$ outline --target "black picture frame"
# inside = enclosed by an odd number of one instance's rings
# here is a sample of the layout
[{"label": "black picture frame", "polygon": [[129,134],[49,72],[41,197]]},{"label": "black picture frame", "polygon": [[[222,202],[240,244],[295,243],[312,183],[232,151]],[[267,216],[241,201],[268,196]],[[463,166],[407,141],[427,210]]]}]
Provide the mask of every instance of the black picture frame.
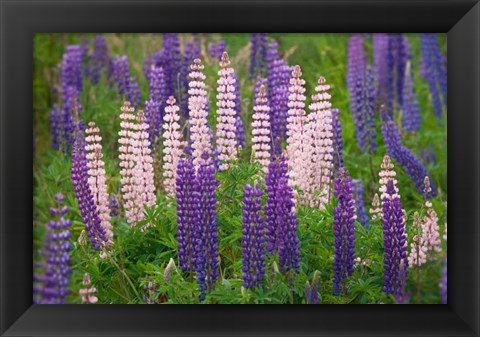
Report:
[{"label": "black picture frame", "polygon": [[[194,336],[277,336],[357,336],[361,335],[430,336],[479,336],[480,332],[480,266],[479,241],[480,103],[480,4],[473,0],[411,0],[263,1],[133,1],[51,1],[0,0],[0,110],[0,259],[0,336]],[[181,32],[202,31],[243,32],[247,31],[282,32],[448,32],[448,160],[449,216],[448,305],[297,306],[284,306],[132,306],[32,305],[32,231],[30,224],[32,205],[31,191],[33,178],[30,167],[32,155],[32,88],[33,33],[48,32]]]}]

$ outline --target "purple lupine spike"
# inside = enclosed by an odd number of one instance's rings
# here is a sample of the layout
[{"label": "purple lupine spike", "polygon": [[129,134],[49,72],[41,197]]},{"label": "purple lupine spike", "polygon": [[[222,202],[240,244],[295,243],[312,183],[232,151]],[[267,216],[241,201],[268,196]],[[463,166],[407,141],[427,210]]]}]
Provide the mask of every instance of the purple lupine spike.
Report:
[{"label": "purple lupine spike", "polygon": [[180,44],[178,34],[174,33],[165,33],[163,36],[163,45],[160,52],[154,54],[154,62],[155,66],[163,68],[166,80],[166,97],[172,96],[176,97],[180,97],[181,77],[182,61],[180,53]]},{"label": "purple lupine spike", "polygon": [[341,122],[339,118],[340,110],[335,108],[331,110],[332,114],[332,126],[333,138],[332,136],[333,144],[333,163],[335,170],[337,170],[344,165],[343,152],[342,129]]},{"label": "purple lupine spike", "polygon": [[421,123],[421,118],[419,105],[416,93],[413,84],[412,71],[407,70],[405,76],[403,84],[404,85],[402,94],[403,94],[402,104],[403,118],[402,120],[405,130],[410,131],[418,131],[420,127]]},{"label": "purple lupine spike", "polygon": [[34,275],[33,300],[34,304],[65,304],[67,295],[71,292],[68,290],[69,283],[68,277],[71,272],[70,266],[71,260],[69,253],[72,248],[69,240],[71,236],[70,228],[71,226],[71,221],[64,218],[64,215],[69,211],[68,207],[61,205],[64,199],[63,194],[57,193],[54,198],[57,206],[50,208],[50,212],[55,219],[49,221],[44,241],[44,246],[41,252],[43,259],[42,267],[43,275],[38,274]]},{"label": "purple lupine spike", "polygon": [[54,104],[54,105],[50,113],[50,124],[51,122],[50,132],[52,136],[52,140],[51,145],[52,149],[57,150],[61,149],[60,148],[61,139],[62,131],[62,115],[60,110],[58,104]]},{"label": "purple lupine spike", "polygon": [[363,194],[364,196],[364,190],[363,185],[361,179],[352,179],[352,191],[356,206],[356,213],[358,221],[364,226],[364,227],[369,228],[369,222],[370,220],[365,208],[364,199]]},{"label": "purple lupine spike", "polygon": [[128,57],[126,55],[120,56],[116,55],[114,59],[113,64],[113,73],[120,95],[126,95],[127,91],[130,86],[130,73],[128,61]]},{"label": "purple lupine spike", "polygon": [[263,193],[258,183],[253,189],[250,185],[246,185],[243,200],[242,241],[243,280],[245,288],[252,288],[256,286],[260,286],[264,278],[265,270],[265,231],[264,220],[260,213]]},{"label": "purple lupine spike", "polygon": [[196,270],[196,264],[195,248],[198,234],[197,216],[197,212],[199,205],[198,187],[196,183],[194,166],[191,158],[186,160],[181,159],[178,164],[177,168],[176,189],[177,211],[177,234],[178,248],[179,268],[185,272],[192,272]]},{"label": "purple lupine spike", "polygon": [[188,97],[189,79],[188,75],[190,71],[190,66],[194,60],[200,58],[201,51],[200,42],[201,41],[195,40],[191,41],[187,41],[185,45],[185,50],[184,54],[182,67],[181,71],[182,83],[182,94],[180,97],[179,102],[183,115],[184,119],[188,119]]},{"label": "purple lupine spike", "polygon": [[152,67],[154,67],[154,59],[153,54],[149,54],[145,57],[144,61],[143,68],[145,78],[150,82],[151,80],[151,75]]},{"label": "purple lupine spike", "polygon": [[109,53],[109,49],[108,45],[104,36],[98,35],[94,37],[93,48],[93,53],[89,57],[90,61],[88,75],[90,81],[93,85],[98,84],[101,77],[101,73],[102,69],[104,69],[107,80],[111,79],[108,77],[112,75],[111,63],[111,59]]},{"label": "purple lupine spike", "polygon": [[66,89],[69,87],[75,87],[79,94],[83,89],[83,76],[82,69],[83,59],[82,55],[83,51],[80,45],[70,45],[66,47],[66,51],[63,57],[61,64],[60,79],[61,83],[62,101],[66,102]]},{"label": "purple lupine spike", "polygon": [[133,107],[137,108],[139,105],[141,101],[141,94],[138,82],[136,81],[135,77],[130,77],[129,84],[127,88],[126,96],[126,100],[130,102]]},{"label": "purple lupine spike", "polygon": [[428,176],[431,183],[431,191],[428,196],[429,198],[437,196],[437,189],[426,169],[414,155],[411,150],[405,147],[401,143],[401,138],[398,130],[394,122],[386,115],[384,111],[381,111],[382,125],[382,132],[386,148],[388,154],[400,164],[411,178],[419,194],[422,194],[425,189],[424,182],[425,177]]},{"label": "purple lupine spike", "polygon": [[439,286],[440,287],[441,303],[443,304],[447,304],[447,277],[448,279],[447,272],[447,258],[445,258],[443,262],[443,266],[442,271],[441,278]]},{"label": "purple lupine spike", "polygon": [[71,148],[75,139],[75,133],[79,126],[76,123],[82,110],[82,106],[80,104],[80,100],[79,93],[75,86],[68,86],[64,96],[63,106],[61,112],[61,118],[62,131],[61,135],[62,141],[62,149],[64,153],[70,153]]},{"label": "purple lupine spike", "polygon": [[197,224],[200,234],[197,239],[197,244],[195,248],[197,280],[199,287],[200,297],[200,301],[204,300],[206,295],[205,291],[212,288],[219,275],[219,263],[217,217],[216,204],[217,203],[215,191],[216,187],[215,170],[211,159],[206,151],[202,156],[202,161],[197,171],[197,180],[199,204],[197,211]]},{"label": "purple lupine spike", "polygon": [[276,206],[276,213],[279,227],[277,240],[278,246],[279,267],[282,272],[287,273],[294,272],[298,274],[299,273],[300,251],[300,245],[298,237],[298,222],[296,214],[294,210],[295,205],[294,200],[293,189],[288,183],[288,176],[281,176],[278,182],[275,195],[277,201]]},{"label": "purple lupine spike", "polygon": [[408,265],[405,226],[405,221],[399,194],[395,184],[394,179],[388,178],[385,191],[382,195],[383,229],[384,237],[384,270],[383,291],[387,294],[393,294],[400,297],[404,293],[405,279]]},{"label": "purple lupine spike", "polygon": [[419,151],[419,156],[421,161],[424,166],[429,166],[427,165],[432,164],[436,165],[437,164],[437,160],[432,143],[427,148],[421,149]]},{"label": "purple lupine spike", "polygon": [[164,72],[162,68],[154,66],[152,66],[150,70],[149,90],[150,94],[149,100],[145,102],[146,110],[146,122],[149,126],[148,133],[149,131],[149,139],[152,149],[156,148],[157,144],[156,140],[160,137],[163,121],[163,114],[166,104],[167,98],[166,94],[167,90],[166,80]]},{"label": "purple lupine spike", "polygon": [[226,42],[222,40],[219,40],[219,41],[211,43],[210,43],[208,48],[210,57],[213,59],[220,60],[222,56],[224,51],[226,51]]},{"label": "purple lupine spike", "polygon": [[356,218],[355,209],[355,201],[352,194],[351,180],[347,172],[342,166],[337,173],[337,176],[334,181],[334,194],[338,199],[338,203],[334,210],[334,223],[333,225],[334,237],[335,257],[333,266],[334,272],[334,277],[333,281],[334,285],[333,295],[338,296],[347,296],[347,278],[354,272],[355,256],[355,227],[354,222]]},{"label": "purple lupine spike", "polygon": [[287,164],[283,156],[278,160],[271,160],[265,179],[267,198],[264,211],[266,219],[267,250],[270,255],[274,255],[278,248],[278,238],[279,218],[276,210],[278,201],[276,197],[276,190],[281,177],[287,176],[288,172]]},{"label": "purple lupine spike", "polygon": [[395,79],[394,89],[398,106],[403,106],[403,96],[404,80],[406,72],[406,68],[409,56],[409,47],[408,38],[402,34],[391,34],[392,47],[394,48],[393,58],[394,64],[393,72],[394,72],[393,78]]},{"label": "purple lupine spike", "polygon": [[318,291],[318,287],[320,276],[320,275],[319,271],[315,271],[311,285],[307,280],[305,288],[305,296],[307,304],[320,304],[320,297]]},{"label": "purple lupine spike", "polygon": [[279,156],[282,152],[282,143],[286,135],[286,128],[288,112],[289,107],[288,106],[289,82],[291,74],[291,70],[283,59],[280,58],[278,51],[278,44],[276,41],[272,41],[268,46],[266,61],[268,65],[268,74],[267,78],[268,90],[268,94],[270,105],[270,113],[271,133],[270,137],[272,144],[272,155]]},{"label": "purple lupine spike", "polygon": [[373,54],[374,58],[375,80],[376,86],[375,97],[378,104],[386,104],[387,98],[387,91],[386,93],[388,79],[388,75],[387,58],[389,43],[389,38],[387,34],[383,33],[373,33]]},{"label": "purple lupine spike", "polygon": [[237,145],[244,147],[245,145],[244,125],[241,116],[241,103],[240,88],[239,81],[235,73],[232,73],[232,78],[235,80],[234,85],[234,90],[235,100],[234,98],[235,105],[234,110],[235,108],[235,126],[236,130],[235,131],[236,135]]},{"label": "purple lupine spike", "polygon": [[110,215],[111,217],[118,216],[118,212],[119,206],[117,198],[112,194],[110,194],[110,198],[109,202],[110,210],[111,210]]},{"label": "purple lupine spike", "polygon": [[105,230],[101,225],[101,221],[88,180],[89,176],[87,162],[87,152],[85,148],[86,144],[83,130],[76,133],[76,138],[72,152],[72,162],[71,177],[78,205],[87,234],[94,249],[98,250],[103,247],[108,240]]},{"label": "purple lupine spike", "polygon": [[267,69],[266,59],[267,49],[267,33],[251,33],[251,44],[250,67],[250,77],[255,78],[258,76],[264,76]]},{"label": "purple lupine spike", "polygon": [[[359,80],[359,76],[363,77],[365,70],[366,55],[365,54],[363,44],[364,46],[364,39],[362,34],[352,34],[349,40],[348,51],[347,78],[347,85],[350,95],[351,104],[354,105],[357,99],[356,97],[357,91],[356,87]],[[363,79],[360,81],[363,82]]]},{"label": "purple lupine spike", "polygon": [[443,61],[443,57],[439,49],[437,35],[429,33],[422,33],[420,36],[421,47],[422,53],[422,57],[426,71],[426,75],[430,90],[430,94],[435,115],[437,118],[441,118],[443,109],[446,105],[447,99],[447,76]]}]

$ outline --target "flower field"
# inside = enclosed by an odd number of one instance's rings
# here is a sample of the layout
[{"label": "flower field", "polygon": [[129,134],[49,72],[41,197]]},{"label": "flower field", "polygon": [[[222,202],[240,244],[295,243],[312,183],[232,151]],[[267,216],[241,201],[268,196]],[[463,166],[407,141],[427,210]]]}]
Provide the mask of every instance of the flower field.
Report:
[{"label": "flower field", "polygon": [[434,304],[447,303],[447,80],[446,34],[219,34],[37,34],[34,39],[34,142],[33,146],[34,204],[33,301],[46,304]]}]

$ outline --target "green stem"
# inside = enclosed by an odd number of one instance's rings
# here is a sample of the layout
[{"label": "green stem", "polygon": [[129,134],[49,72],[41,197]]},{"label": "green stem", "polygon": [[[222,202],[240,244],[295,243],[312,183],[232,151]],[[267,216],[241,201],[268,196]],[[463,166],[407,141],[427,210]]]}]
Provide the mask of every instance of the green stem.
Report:
[{"label": "green stem", "polygon": [[137,297],[141,300],[141,297],[134,285],[132,281],[125,271],[117,264],[113,257],[110,259],[113,264],[126,279],[127,281],[130,285],[134,292]]}]

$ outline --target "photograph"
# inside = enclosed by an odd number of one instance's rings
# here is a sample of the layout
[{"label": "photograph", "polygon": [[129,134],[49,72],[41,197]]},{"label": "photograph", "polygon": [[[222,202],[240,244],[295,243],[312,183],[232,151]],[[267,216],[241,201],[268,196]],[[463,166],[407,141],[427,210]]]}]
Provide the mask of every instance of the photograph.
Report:
[{"label": "photograph", "polygon": [[447,304],[447,33],[384,33],[33,33],[33,304]]}]

